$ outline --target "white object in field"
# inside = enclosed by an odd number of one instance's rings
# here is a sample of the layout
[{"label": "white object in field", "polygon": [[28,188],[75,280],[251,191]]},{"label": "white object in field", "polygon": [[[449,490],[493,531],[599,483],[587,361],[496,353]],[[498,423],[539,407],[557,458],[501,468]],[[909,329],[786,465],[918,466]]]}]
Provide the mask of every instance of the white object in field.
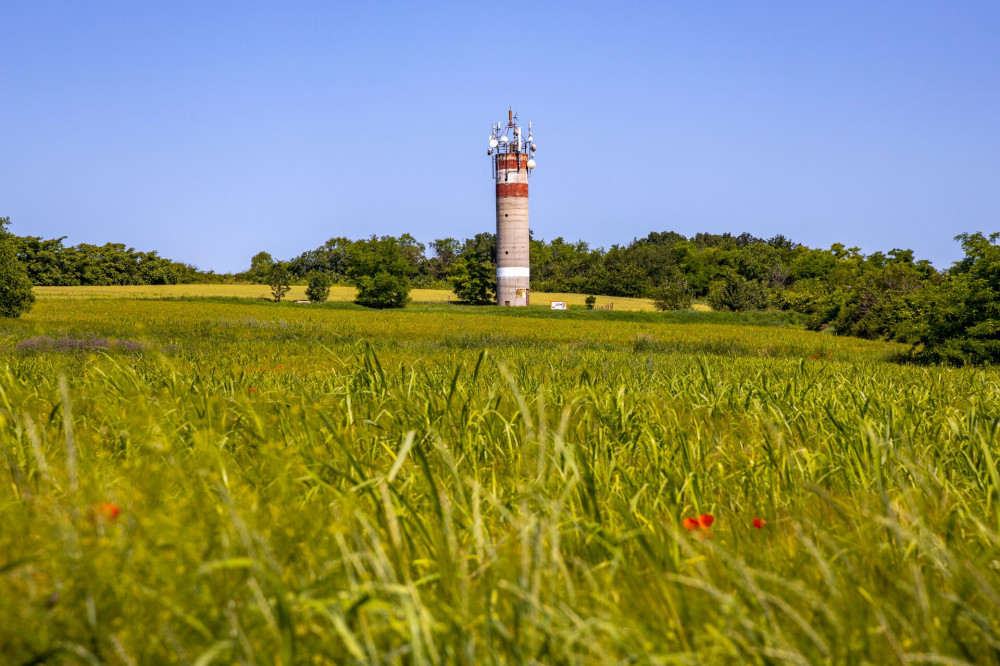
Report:
[{"label": "white object in field", "polygon": [[550,301],[550,310],[568,310],[568,303],[565,301]]}]

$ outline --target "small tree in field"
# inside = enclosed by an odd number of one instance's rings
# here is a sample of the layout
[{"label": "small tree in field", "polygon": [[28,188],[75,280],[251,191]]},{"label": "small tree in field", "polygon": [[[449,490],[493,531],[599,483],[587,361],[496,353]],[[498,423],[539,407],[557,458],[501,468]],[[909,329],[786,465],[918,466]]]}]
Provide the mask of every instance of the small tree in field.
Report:
[{"label": "small tree in field", "polygon": [[35,296],[32,290],[32,285],[25,267],[18,258],[13,237],[6,229],[10,222],[10,217],[0,218],[0,317],[18,317],[30,310],[35,300]]},{"label": "small tree in field", "polygon": [[411,269],[411,264],[397,239],[389,236],[357,241],[350,246],[348,252],[348,278],[354,283],[358,290],[356,302],[361,305],[374,308],[403,308],[407,302],[410,288],[409,274]]},{"label": "small tree in field", "polygon": [[273,297],[275,302],[280,302],[281,298],[287,294],[290,290],[290,286],[291,276],[289,271],[283,263],[275,263],[268,271],[266,275],[267,283],[270,285]]},{"label": "small tree in field", "polygon": [[668,277],[654,290],[653,299],[654,308],[661,311],[676,310],[684,310],[690,308],[693,298],[691,290],[686,279],[679,270],[672,275]]},{"label": "small tree in field", "polygon": [[585,305],[587,310],[593,310],[595,306],[596,302],[596,295],[588,295],[585,299]]},{"label": "small tree in field", "polygon": [[326,273],[318,271],[310,274],[308,278],[308,282],[306,292],[307,299],[312,302],[322,302],[326,301],[329,295],[331,283],[331,277]]}]

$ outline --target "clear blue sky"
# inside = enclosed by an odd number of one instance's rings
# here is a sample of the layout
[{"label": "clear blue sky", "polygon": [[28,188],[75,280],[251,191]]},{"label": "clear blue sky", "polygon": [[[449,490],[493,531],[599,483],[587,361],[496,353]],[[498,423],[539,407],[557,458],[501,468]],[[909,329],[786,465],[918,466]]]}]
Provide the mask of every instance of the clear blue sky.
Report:
[{"label": "clear blue sky", "polygon": [[97,243],[115,241],[219,271],[242,270],[259,249],[287,259],[334,237],[411,233],[422,241],[495,230],[493,188],[486,151],[489,128],[511,106],[535,127],[538,167],[531,181],[531,225],[536,237],[580,239],[605,247],[657,230],[782,234],[810,246],[857,245],[867,252],[905,247],[945,268],[961,254],[952,237],[961,231],[1000,231],[1000,2],[759,2],[543,3],[191,2],[32,2],[0,4],[0,216],[12,216],[14,233]]}]

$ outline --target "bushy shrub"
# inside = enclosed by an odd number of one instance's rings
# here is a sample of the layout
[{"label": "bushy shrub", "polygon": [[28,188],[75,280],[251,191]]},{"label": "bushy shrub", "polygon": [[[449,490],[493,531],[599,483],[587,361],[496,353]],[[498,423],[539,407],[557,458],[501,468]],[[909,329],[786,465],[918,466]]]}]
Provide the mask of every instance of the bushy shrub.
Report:
[{"label": "bushy shrub", "polygon": [[917,319],[921,316],[922,302],[926,297],[920,290],[926,283],[912,264],[893,263],[884,267],[864,272],[845,296],[843,304],[832,323],[838,334],[871,339],[892,339],[908,341],[903,331],[903,324]]},{"label": "bushy shrub", "polygon": [[0,218],[0,317],[16,318],[28,312],[34,303],[35,296],[32,290],[32,285],[25,267],[18,259],[13,237],[5,228],[11,222],[9,218]]},{"label": "bushy shrub", "polygon": [[596,295],[588,295],[585,300],[585,305],[587,310],[593,310],[595,306],[596,302]]},{"label": "bushy shrub", "polygon": [[329,275],[323,272],[318,271],[310,274],[307,281],[306,295],[307,299],[312,302],[324,302],[328,298],[332,281]]},{"label": "bushy shrub", "polygon": [[357,303],[366,307],[381,308],[402,308],[409,300],[410,283],[409,276],[411,265],[397,239],[387,236],[354,242],[348,249],[348,276],[358,289]]},{"label": "bushy shrub", "polygon": [[766,292],[762,285],[756,281],[749,280],[737,274],[730,274],[713,286],[708,297],[708,303],[715,310],[743,311],[764,309],[767,303]]},{"label": "bushy shrub", "polygon": [[690,308],[693,300],[693,295],[688,283],[683,274],[677,271],[662,282],[653,292],[653,306],[660,311],[684,310]]},{"label": "bushy shrub", "polygon": [[360,276],[355,280],[358,291],[356,302],[363,306],[382,309],[387,308],[403,308],[408,300],[409,285],[405,277],[391,274],[385,271],[381,271],[371,276]]}]

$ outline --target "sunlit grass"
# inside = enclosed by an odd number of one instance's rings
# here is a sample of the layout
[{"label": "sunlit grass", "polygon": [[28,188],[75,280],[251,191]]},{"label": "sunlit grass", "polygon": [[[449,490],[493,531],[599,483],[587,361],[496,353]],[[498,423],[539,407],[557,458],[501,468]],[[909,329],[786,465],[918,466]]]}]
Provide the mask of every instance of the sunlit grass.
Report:
[{"label": "sunlit grass", "polygon": [[[401,663],[989,663],[1000,653],[1000,479],[996,464],[1000,417],[1000,371],[912,367],[890,362],[901,346],[840,338],[713,313],[685,316],[597,313],[575,318],[434,305],[377,313],[346,304],[317,307],[227,300],[135,300],[108,291],[98,297],[44,294],[28,318],[0,323],[0,652],[9,663]],[[711,531],[683,529],[683,516],[713,514]],[[105,501],[121,508],[117,518],[106,513]]]},{"label": "sunlit grass", "polygon": [[[134,298],[138,299],[179,297],[226,297],[264,299],[271,299],[270,288],[266,285],[191,284],[187,285],[158,285],[127,287],[36,287],[38,296],[82,299],[109,298],[113,299]],[[598,296],[597,307],[611,305],[616,310],[654,310],[650,299]],[[547,307],[552,300],[566,301],[570,307],[584,307],[586,295],[581,294],[533,292],[531,296],[533,306]],[[456,302],[456,297],[451,291],[440,289],[413,289],[409,295],[414,303],[443,303]],[[331,288],[329,300],[335,302],[349,302],[355,299],[356,289],[348,286],[336,285]],[[293,286],[285,298],[290,301],[305,300],[305,285]],[[708,306],[697,305],[695,309],[704,309]]]}]

